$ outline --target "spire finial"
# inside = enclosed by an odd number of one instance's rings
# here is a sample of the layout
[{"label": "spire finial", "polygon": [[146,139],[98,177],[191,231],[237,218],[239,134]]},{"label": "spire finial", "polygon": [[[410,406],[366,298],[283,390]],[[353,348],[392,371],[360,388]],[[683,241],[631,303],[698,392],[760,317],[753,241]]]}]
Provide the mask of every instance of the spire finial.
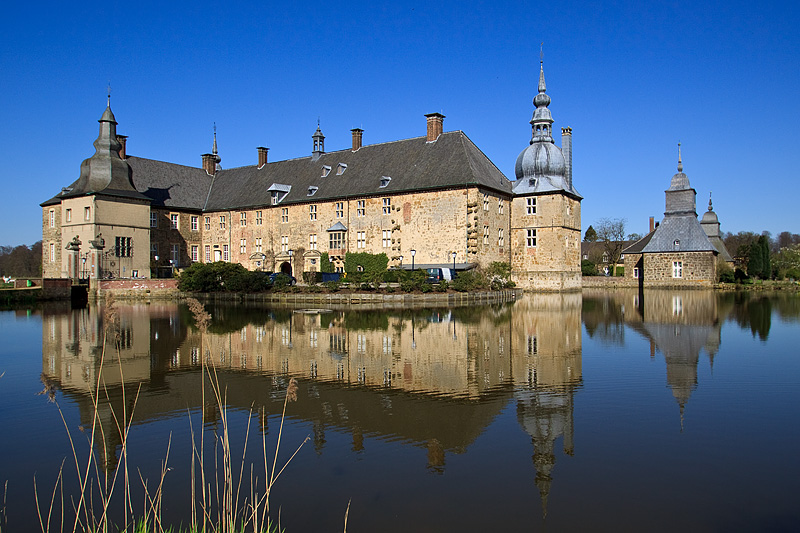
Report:
[{"label": "spire finial", "polygon": [[710,191],[709,194],[709,198],[708,211],[713,211],[712,200],[712,191]]},{"label": "spire finial", "polygon": [[111,89],[110,79],[107,86],[107,106],[110,107]]},{"label": "spire finial", "polygon": [[213,126],[213,137],[212,154],[216,155],[218,153],[217,144],[217,131],[216,124],[214,121]]},{"label": "spire finial", "polygon": [[681,154],[681,144],[682,143],[678,142],[678,150],[679,154],[678,161],[678,172],[683,172],[683,168]]},{"label": "spire finial", "polygon": [[543,43],[544,42],[540,43],[540,64],[543,64]]},{"label": "spire finial", "polygon": [[539,93],[546,93],[546,87],[543,69],[543,41],[540,46],[540,73],[538,89]]}]

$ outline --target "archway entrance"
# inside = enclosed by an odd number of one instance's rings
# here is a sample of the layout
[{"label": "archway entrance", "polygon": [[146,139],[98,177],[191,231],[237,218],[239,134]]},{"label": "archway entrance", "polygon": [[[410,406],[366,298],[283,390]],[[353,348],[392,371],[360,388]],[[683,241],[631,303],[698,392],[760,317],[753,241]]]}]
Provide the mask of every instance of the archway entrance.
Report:
[{"label": "archway entrance", "polygon": [[292,275],[292,268],[290,263],[288,262],[283,262],[280,267],[280,272],[290,276]]}]

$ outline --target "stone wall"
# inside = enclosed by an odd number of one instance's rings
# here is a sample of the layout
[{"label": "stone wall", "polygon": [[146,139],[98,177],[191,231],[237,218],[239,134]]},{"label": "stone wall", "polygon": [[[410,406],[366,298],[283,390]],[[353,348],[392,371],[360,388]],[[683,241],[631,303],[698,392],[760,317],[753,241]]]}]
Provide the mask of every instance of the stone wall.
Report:
[{"label": "stone wall", "polygon": [[[62,271],[61,263],[63,250],[61,234],[61,222],[62,212],[60,204],[52,206],[46,206],[42,208],[42,270],[43,276],[52,278],[56,277],[67,276]],[[51,211],[53,218],[53,225],[50,224]]]},{"label": "stone wall", "polygon": [[[716,279],[716,255],[712,252],[671,252],[655,254],[645,254],[643,259],[644,269],[644,286],[668,286],[672,287],[693,286],[712,287]],[[673,262],[680,262],[682,266],[682,274],[680,278],[673,277]]]},{"label": "stone wall", "polygon": [[104,298],[106,294],[113,294],[116,298],[127,299],[172,298],[178,298],[180,294],[177,288],[177,279],[123,279],[121,280],[92,280],[91,289],[97,298]]}]

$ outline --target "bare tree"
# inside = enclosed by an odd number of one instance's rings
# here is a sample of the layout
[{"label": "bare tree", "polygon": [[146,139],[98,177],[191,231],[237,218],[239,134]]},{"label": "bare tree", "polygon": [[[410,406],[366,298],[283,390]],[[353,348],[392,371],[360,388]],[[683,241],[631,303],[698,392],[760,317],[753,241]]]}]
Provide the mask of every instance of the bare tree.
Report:
[{"label": "bare tree", "polygon": [[608,260],[611,270],[611,275],[614,275],[618,263],[625,243],[625,233],[626,219],[622,218],[602,218],[597,223],[596,229],[598,240],[603,245],[604,255],[607,255]]}]

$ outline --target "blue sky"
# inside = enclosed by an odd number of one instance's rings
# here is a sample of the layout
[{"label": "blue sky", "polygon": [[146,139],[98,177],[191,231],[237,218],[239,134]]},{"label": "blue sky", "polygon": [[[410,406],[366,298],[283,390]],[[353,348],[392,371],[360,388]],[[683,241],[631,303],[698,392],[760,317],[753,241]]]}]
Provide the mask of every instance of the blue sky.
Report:
[{"label": "blue sky", "polygon": [[800,231],[796,211],[799,156],[797,126],[800,114],[800,6],[795,2],[668,2],[551,3],[515,2],[326,2],[124,2],[14,3],[5,7],[0,27],[0,151],[3,163],[0,245],[31,244],[41,238],[41,204],[78,177],[81,160],[91,156],[110,81],[119,134],[129,135],[128,154],[200,167],[200,154],[210,151],[215,122],[223,168],[256,164],[256,146],[270,147],[270,161],[310,155],[312,134],[319,118],[328,151],[348,148],[351,127],[363,127],[365,145],[425,135],[425,113],[445,113],[445,131],[463,130],[506,176],[513,179],[516,156],[528,145],[539,64],[539,43],[544,42],[544,66],[555,132],[568,125],[573,129],[574,184],[582,196],[582,230],[603,217],[626,218],[628,231],[645,233],[650,215],[663,218],[665,191],[677,165],[677,142],[682,143],[684,169],[698,194],[698,212],[705,211],[710,190],[724,231]]}]

